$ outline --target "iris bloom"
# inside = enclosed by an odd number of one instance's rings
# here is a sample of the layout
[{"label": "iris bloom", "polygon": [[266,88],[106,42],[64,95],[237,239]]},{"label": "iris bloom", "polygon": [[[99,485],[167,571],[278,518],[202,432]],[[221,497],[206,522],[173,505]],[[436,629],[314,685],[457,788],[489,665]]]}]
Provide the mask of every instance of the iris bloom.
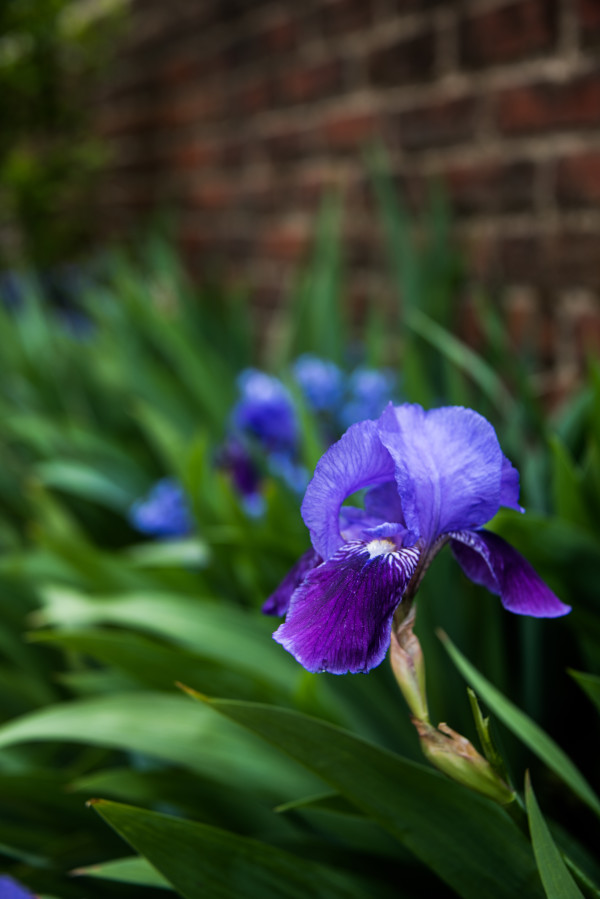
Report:
[{"label": "iris bloom", "polygon": [[350,397],[341,410],[340,419],[344,428],[364,419],[376,418],[382,413],[394,389],[396,380],[394,374],[388,370],[373,369],[363,366],[354,370],[348,384]]},{"label": "iris bloom", "polygon": [[182,537],[190,534],[193,528],[192,521],[185,494],[180,484],[173,479],[165,478],[159,481],[152,487],[147,496],[136,501],[130,509],[129,518],[132,525],[139,531],[146,534],[162,537]]},{"label": "iris bloom", "polygon": [[306,353],[301,355],[294,364],[293,369],[294,376],[304,395],[310,407],[317,412],[328,412],[336,410],[342,400],[344,389],[344,375],[338,366],[333,362],[322,359],[315,355]]},{"label": "iris bloom", "polygon": [[296,415],[291,397],[284,385],[275,377],[255,369],[246,369],[238,379],[241,395],[233,411],[232,417],[234,429],[253,436],[267,451],[291,451],[295,449],[298,437]]},{"label": "iris bloom", "polygon": [[33,895],[16,881],[7,875],[0,875],[0,896],[3,899],[34,899]]},{"label": "iris bloom", "polygon": [[[536,617],[555,617],[571,611],[552,592],[523,557],[502,538],[481,528],[502,506],[522,511],[518,502],[519,478],[516,470],[502,452],[492,425],[478,413],[461,407],[446,407],[426,411],[418,405],[388,406],[377,420],[365,420],[354,425],[322,456],[304,496],[302,511],[314,548],[304,555],[263,607],[267,614],[286,614],[286,620],[273,635],[309,672],[364,673],[383,661],[390,638],[394,613],[401,600],[410,603],[433,556],[448,542],[467,577],[499,595],[506,610]],[[341,506],[346,498],[365,487],[364,509]]]}]

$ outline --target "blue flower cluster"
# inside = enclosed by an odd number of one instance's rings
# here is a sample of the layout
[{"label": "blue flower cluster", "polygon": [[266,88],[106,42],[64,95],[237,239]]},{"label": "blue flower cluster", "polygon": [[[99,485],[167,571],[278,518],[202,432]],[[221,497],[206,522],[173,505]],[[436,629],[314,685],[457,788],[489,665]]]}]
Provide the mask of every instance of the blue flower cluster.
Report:
[{"label": "blue flower cluster", "polygon": [[[260,488],[261,474],[268,473],[282,480],[297,493],[305,491],[309,474],[299,462],[299,428],[298,413],[291,393],[279,379],[256,369],[246,369],[237,379],[240,396],[232,411],[230,435],[220,455],[219,464],[229,470],[248,514],[259,515],[262,511]],[[318,419],[323,441],[327,445],[335,441],[348,426],[356,421],[378,417],[386,405],[393,397],[395,378],[392,373],[361,366],[348,375],[334,363],[311,354],[302,354],[293,364],[291,374],[307,405]]]},{"label": "blue flower cluster", "polygon": [[146,496],[135,501],[129,512],[129,520],[133,527],[142,533],[158,537],[181,537],[190,534],[193,528],[192,519],[185,494],[181,486],[176,480],[169,478],[164,478],[155,483]]},{"label": "blue flower cluster", "polygon": [[[308,470],[300,463],[300,430],[298,412],[291,393],[279,378],[256,369],[245,369],[238,378],[239,397],[231,412],[228,435],[217,456],[216,465],[228,473],[249,517],[260,517],[264,511],[264,500],[261,489],[266,474],[277,478],[300,496],[305,492],[309,478]],[[337,440],[345,429],[356,421],[377,418],[392,397],[395,380],[391,372],[358,367],[349,376],[332,362],[304,353],[292,365],[292,376],[308,407],[318,419],[324,444],[328,445]],[[185,536],[192,531],[192,519],[185,495],[180,484],[172,479],[166,478],[157,482],[145,497],[138,499],[129,511],[129,522],[141,533],[163,538]]]},{"label": "blue flower cluster", "polygon": [[332,362],[320,358],[311,354],[302,354],[293,365],[293,375],[309,407],[316,413],[327,419],[327,423],[333,439],[337,439],[346,428],[358,421],[377,418],[391,399],[395,397],[396,377],[390,370],[375,369],[362,365],[356,368],[348,375]]}]

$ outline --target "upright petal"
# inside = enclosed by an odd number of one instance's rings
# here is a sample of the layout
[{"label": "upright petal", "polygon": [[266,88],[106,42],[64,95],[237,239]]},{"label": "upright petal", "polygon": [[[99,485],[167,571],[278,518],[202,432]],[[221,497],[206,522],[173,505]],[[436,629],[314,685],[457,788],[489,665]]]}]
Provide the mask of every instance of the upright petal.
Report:
[{"label": "upright petal", "polygon": [[500,595],[503,606],[511,612],[536,617],[557,617],[568,613],[572,609],[560,601],[534,570],[527,560],[508,543],[496,534],[484,530],[455,532],[451,534],[451,547],[455,557],[468,577],[475,582]]},{"label": "upright petal", "polygon": [[280,616],[286,615],[292,595],[309,571],[321,563],[323,561],[312,548],[305,552],[290,570],[276,589],[268,598],[262,606],[262,612],[269,615]]},{"label": "upright petal", "polygon": [[336,674],[365,672],[378,665],[384,658],[389,642],[394,611],[418,562],[419,554],[415,547],[395,550],[391,541],[375,540],[368,544],[357,542],[346,544],[327,561],[310,572],[293,595],[285,622],[273,635],[307,670],[313,672],[326,671]]},{"label": "upright petal", "polygon": [[377,426],[382,442],[394,459],[396,480],[407,527],[431,543],[440,535],[449,531],[480,526],[494,516],[499,506],[503,456],[493,427],[486,419],[472,410],[459,407],[442,407],[427,412],[417,405],[404,404],[396,407],[389,405],[378,421]]},{"label": "upright petal", "polygon": [[331,446],[318,463],[314,475],[307,488],[301,510],[304,521],[310,531],[312,542],[316,552],[326,560],[343,544],[339,527],[339,514],[341,505],[345,498],[361,488],[389,481],[394,478],[394,462],[380,441],[375,423],[368,420],[352,425],[338,442]]},{"label": "upright petal", "polygon": [[521,512],[525,511],[519,503],[519,474],[507,457],[503,455],[502,462],[500,496],[500,505]]}]

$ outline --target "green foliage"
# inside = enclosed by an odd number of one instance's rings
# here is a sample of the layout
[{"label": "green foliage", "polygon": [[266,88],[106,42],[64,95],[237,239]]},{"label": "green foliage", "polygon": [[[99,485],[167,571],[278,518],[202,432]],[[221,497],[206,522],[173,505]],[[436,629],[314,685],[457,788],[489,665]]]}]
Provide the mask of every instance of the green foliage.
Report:
[{"label": "green foliage", "polygon": [[[345,316],[337,197],[322,210],[310,268],[300,276],[274,339],[255,356],[244,299],[209,288],[196,296],[166,242],[151,239],[136,258],[112,251],[80,300],[90,327],[78,337],[45,305],[33,279],[24,282],[22,306],[14,313],[0,306],[0,683],[0,865],[35,892],[65,899],[165,895],[382,896],[447,897],[575,895],[595,896],[600,872],[595,854],[598,734],[600,515],[600,372],[593,362],[580,394],[563,410],[549,416],[530,389],[528,362],[510,355],[501,323],[482,299],[483,350],[468,349],[454,333],[452,303],[462,269],[450,245],[448,212],[434,191],[428,220],[416,228],[378,168],[376,184],[399,298],[391,310],[373,309],[357,327]],[[574,612],[558,622],[520,620],[503,613],[496,599],[466,580],[446,550],[436,558],[419,591],[417,630],[425,654],[431,715],[467,735],[518,785],[530,767],[546,823],[530,791],[505,810],[445,777],[425,764],[412,723],[386,663],[366,676],[309,675],[270,637],[274,622],[261,615],[260,606],[309,544],[296,492],[258,456],[263,515],[249,515],[226,467],[219,463],[241,368],[259,364],[280,375],[294,395],[302,425],[301,461],[312,468],[325,445],[320,421],[295,388],[290,367],[299,352],[314,352],[348,366],[347,346],[359,336],[369,365],[394,367],[406,399],[474,406],[494,421],[504,449],[523,474],[524,516],[505,510],[491,525],[525,555]],[[128,519],[132,503],[165,476],[182,483],[193,521],[191,534],[164,541],[139,536]],[[464,678],[473,686],[472,709],[465,692]],[[440,627],[450,636],[444,647],[435,634]]]}]

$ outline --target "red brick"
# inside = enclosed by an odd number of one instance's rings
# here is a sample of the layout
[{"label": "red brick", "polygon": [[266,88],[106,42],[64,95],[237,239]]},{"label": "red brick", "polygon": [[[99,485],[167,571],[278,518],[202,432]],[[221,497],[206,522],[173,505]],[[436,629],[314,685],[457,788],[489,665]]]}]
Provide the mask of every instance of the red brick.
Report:
[{"label": "red brick", "polygon": [[337,115],[326,120],[323,126],[323,135],[330,149],[339,151],[346,150],[355,150],[377,135],[379,128],[379,118],[371,112],[350,112],[342,115]]},{"label": "red brick", "polygon": [[439,173],[450,199],[454,211],[460,214],[494,214],[527,210],[532,208],[534,203],[534,188],[535,166],[530,161],[523,160],[507,163],[493,161],[474,164],[464,164],[447,168]]},{"label": "red brick", "polygon": [[463,16],[460,25],[460,60],[466,67],[483,67],[496,64],[509,63],[515,60],[536,55],[555,47],[557,36],[557,8],[554,0],[519,0],[491,10],[471,16]]},{"label": "red brick", "polygon": [[335,170],[331,168],[317,168],[294,173],[294,177],[289,179],[290,183],[286,187],[286,195],[288,199],[289,207],[300,212],[312,215],[317,211],[323,198],[326,193],[339,186],[339,179],[336,175]]},{"label": "red brick", "polygon": [[596,0],[576,0],[576,10],[579,23],[580,39],[582,45],[587,47],[600,42],[600,3]]},{"label": "red brick", "polygon": [[[553,287],[586,287],[595,290],[600,290],[600,231],[591,231],[565,227],[548,239],[545,248],[545,255],[542,264],[542,276],[546,276],[546,267],[549,271]],[[540,278],[539,270],[534,277]]]},{"label": "red brick", "polygon": [[278,80],[278,99],[280,103],[287,104],[303,103],[324,98],[340,91],[342,87],[342,66],[338,60],[328,60],[317,65],[296,67],[283,72]]},{"label": "red brick", "polygon": [[317,136],[314,131],[302,130],[289,128],[283,131],[275,133],[264,139],[263,144],[264,150],[269,159],[276,164],[290,163],[307,157],[313,154],[318,147]]},{"label": "red brick", "polygon": [[582,360],[588,358],[600,358],[600,308],[594,311],[590,309],[585,311],[578,315],[575,324],[575,333],[574,335],[577,355]]},{"label": "red brick", "polygon": [[136,106],[117,106],[105,110],[97,117],[97,131],[105,138],[123,135],[136,135],[154,130],[156,123],[156,116],[154,110],[145,108],[137,104]]},{"label": "red brick", "polygon": [[236,115],[240,113],[247,113],[251,114],[266,110],[273,104],[273,90],[271,82],[266,78],[259,78],[241,86],[233,97],[232,105],[236,112]]},{"label": "red brick", "polygon": [[435,39],[432,31],[426,31],[412,37],[398,40],[393,43],[375,48],[369,56],[367,62],[370,82],[376,87],[392,87],[414,82],[429,80],[433,76],[435,61]]},{"label": "red brick", "polygon": [[221,142],[219,146],[220,161],[224,167],[234,167],[238,168],[243,164],[244,160],[251,156],[258,143],[257,141],[240,136],[239,137]]},{"label": "red brick", "polygon": [[472,139],[475,134],[477,106],[472,97],[441,101],[423,106],[419,106],[398,115],[392,123],[396,138],[401,147],[407,150],[421,150],[426,148],[451,145]]},{"label": "red brick", "polygon": [[259,251],[263,258],[292,262],[298,262],[305,252],[309,243],[309,228],[296,225],[276,224],[268,227],[261,235]]},{"label": "red brick", "polygon": [[569,206],[593,205],[597,206],[600,202],[600,151],[596,150],[569,155],[560,159],[557,166],[557,179],[556,183],[557,197],[560,203]]},{"label": "red brick", "polygon": [[373,0],[328,0],[318,4],[317,17],[317,26],[326,37],[331,37],[341,34],[360,31],[370,26],[374,20]]},{"label": "red brick", "polygon": [[196,170],[199,168],[213,164],[219,157],[219,153],[215,144],[200,140],[195,140],[189,142],[178,148],[172,153],[172,161],[176,168],[183,170]]},{"label": "red brick", "polygon": [[496,115],[499,128],[507,134],[524,134],[563,128],[599,126],[600,122],[600,70],[566,82],[538,82],[534,84],[509,89],[500,93],[496,100]]},{"label": "red brick", "polygon": [[545,255],[542,239],[537,233],[528,235],[505,235],[499,239],[495,261],[498,266],[497,273],[503,283],[532,283],[539,282],[540,271],[547,271]]},{"label": "red brick", "polygon": [[268,25],[260,34],[259,38],[263,52],[268,52],[271,56],[275,56],[295,50],[299,42],[298,28],[296,22],[291,19],[282,19]]},{"label": "red brick", "polygon": [[256,217],[262,213],[270,213],[277,212],[280,206],[282,196],[287,196],[289,188],[284,189],[281,184],[281,179],[270,178],[272,179],[256,180],[246,184],[241,188],[237,197],[240,208],[251,211]]},{"label": "red brick", "polygon": [[162,67],[160,74],[160,80],[172,86],[192,81],[197,78],[201,71],[197,58],[189,57],[177,56],[168,60]]},{"label": "red brick", "polygon": [[233,190],[232,185],[228,182],[216,180],[211,180],[197,186],[188,192],[188,204],[197,207],[214,212],[229,208],[233,201]]},{"label": "red brick", "polygon": [[223,117],[227,109],[225,98],[220,92],[208,89],[204,85],[200,84],[192,90],[187,91],[181,95],[176,94],[174,98],[162,104],[162,109],[159,115],[159,120],[161,125],[168,128],[179,125],[188,125],[196,122],[211,121]]}]

